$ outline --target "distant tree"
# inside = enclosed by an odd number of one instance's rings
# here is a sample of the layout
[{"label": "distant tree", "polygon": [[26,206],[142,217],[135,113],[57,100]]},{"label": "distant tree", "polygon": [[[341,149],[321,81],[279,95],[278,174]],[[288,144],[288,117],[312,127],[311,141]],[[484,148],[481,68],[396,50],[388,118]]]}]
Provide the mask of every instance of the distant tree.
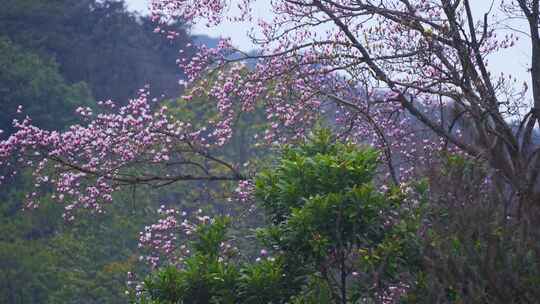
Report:
[{"label": "distant tree", "polygon": [[[97,100],[111,99],[124,104],[141,88],[148,84],[152,85],[154,91],[172,97],[179,96],[181,91],[178,81],[183,75],[176,65],[176,59],[190,56],[192,49],[188,45],[191,41],[184,23],[176,21],[167,26],[177,34],[175,40],[166,40],[154,32],[150,17],[137,15],[128,11],[123,1],[111,0],[102,1],[90,0],[23,0],[5,0],[0,15],[0,34],[8,37],[15,43],[56,61],[59,65],[60,72],[69,83],[84,81],[88,84]],[[179,49],[184,49],[184,53],[179,53]]]},{"label": "distant tree", "polygon": [[24,49],[14,44],[5,37],[0,37],[0,84],[0,104],[2,111],[0,111],[0,129],[7,133],[3,136],[11,134],[14,130],[12,122],[20,106],[27,114],[32,116],[32,120],[47,129],[62,129],[67,125],[76,121],[73,114],[77,106],[89,106],[93,104],[93,99],[89,90],[85,83],[68,84],[58,71],[58,65],[50,59],[42,59],[35,53]]},{"label": "distant tree", "polygon": [[[540,36],[539,31],[540,5],[538,0],[501,1],[485,11],[479,11],[476,1],[464,0],[373,0],[350,1],[318,0],[282,0],[271,3],[276,18],[257,23],[260,34],[252,40],[261,47],[261,54],[243,57],[260,59],[256,69],[246,78],[224,77],[212,90],[221,94],[223,104],[228,104],[232,95],[241,95],[243,105],[247,108],[258,98],[266,95],[267,107],[285,126],[308,120],[312,112],[305,109],[321,110],[318,105],[327,101],[341,106],[339,118],[347,134],[354,138],[368,137],[385,151],[389,145],[404,156],[420,149],[442,150],[451,145],[470,156],[484,159],[508,186],[508,190],[500,193],[513,207],[510,211],[531,223],[540,221],[540,148],[534,134],[538,134],[540,99]],[[153,14],[164,21],[176,18],[218,26],[225,20],[251,21],[254,0],[242,1],[240,13],[235,15],[227,3],[174,0],[153,1]],[[531,85],[519,82],[509,73],[494,73],[488,62],[489,57],[513,46],[520,37],[531,43]],[[238,52],[227,40],[214,49],[202,48],[193,61],[184,63],[190,79],[196,79],[211,70],[217,73],[224,66],[231,64],[230,54]],[[420,133],[404,128],[400,118],[406,113],[438,137],[420,146],[415,138]],[[514,28],[507,22],[515,18],[525,21],[526,26],[514,32],[507,32],[504,28]],[[468,126],[474,140],[460,136],[457,125]],[[388,165],[394,181],[399,182],[401,166]],[[269,96],[265,88],[273,81],[282,94]],[[450,115],[444,109],[449,105],[456,108],[459,115]],[[287,98],[292,93],[302,97],[291,102]],[[528,87],[532,89],[532,102],[526,99]],[[513,128],[509,120],[519,120],[519,128]],[[395,159],[386,154],[386,161],[390,163]],[[357,94],[359,87],[363,88],[363,94]]]},{"label": "distant tree", "polygon": [[121,193],[115,196],[117,204],[109,213],[98,218],[89,218],[72,225],[66,224],[62,219],[62,207],[50,200],[44,200],[42,208],[37,212],[25,211],[21,210],[21,202],[25,194],[32,185],[28,185],[29,179],[25,179],[12,186],[1,195],[0,202],[0,302],[18,304],[63,303],[126,303],[125,288],[126,273],[138,269],[144,273],[137,265],[138,257],[136,253],[137,243],[136,238],[120,238],[119,235],[136,235],[143,225],[155,218],[153,203],[157,195],[137,193],[139,209],[132,209],[132,193]]}]

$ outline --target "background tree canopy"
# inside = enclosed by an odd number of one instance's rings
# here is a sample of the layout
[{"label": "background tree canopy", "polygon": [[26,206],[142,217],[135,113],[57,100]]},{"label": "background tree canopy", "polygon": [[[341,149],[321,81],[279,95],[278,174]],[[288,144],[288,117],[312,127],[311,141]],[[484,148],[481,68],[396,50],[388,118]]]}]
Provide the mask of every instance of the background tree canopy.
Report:
[{"label": "background tree canopy", "polygon": [[[177,50],[186,49],[184,56],[189,56],[191,38],[181,23],[171,24],[182,36],[171,42],[152,32],[154,27],[148,17],[142,17],[128,11],[122,1],[66,0],[2,0],[0,15],[0,129],[4,138],[13,132],[12,122],[14,118],[21,120],[25,117],[17,114],[19,106],[38,124],[49,130],[62,129],[78,121],[73,113],[77,107],[95,106],[97,100],[113,98],[121,104],[136,95],[137,90],[151,83],[155,91],[173,98],[180,95],[181,89],[177,81],[183,76],[174,63],[181,55]],[[0,193],[0,303],[125,303],[125,280],[127,271],[132,270],[138,259],[134,252],[137,246],[136,234],[154,215],[156,196],[137,194],[138,209],[133,208],[132,192],[121,195],[115,199],[123,206],[105,216],[73,225],[65,225],[61,217],[62,207],[48,201],[39,212],[22,211],[22,197],[33,187],[25,176],[10,182]],[[118,237],[129,234],[130,238]]]},{"label": "background tree canopy", "polygon": [[13,44],[7,37],[0,37],[0,51],[2,55],[0,59],[0,103],[2,107],[0,114],[0,129],[8,133],[12,132],[11,122],[20,105],[30,115],[35,122],[41,124],[47,129],[53,129],[60,128],[75,121],[72,114],[77,106],[88,106],[93,104],[91,93],[85,83],[68,84],[65,79],[60,73],[56,62],[48,58],[42,58],[34,52]]},{"label": "background tree canopy", "polygon": [[[192,41],[184,26],[177,22],[169,26],[180,34],[175,40],[167,40],[153,32],[154,26],[148,17],[139,16],[127,10],[123,1],[109,0],[105,1],[87,0],[7,0],[2,3],[0,15],[0,35],[6,36],[15,44],[32,51],[47,59],[52,59],[58,63],[59,71],[68,83],[86,82],[97,100],[112,99],[120,103],[125,103],[136,95],[137,90],[150,83],[154,91],[172,97],[179,96],[180,90],[178,82],[182,75],[175,63],[179,57],[190,55],[191,49],[187,44]],[[181,49],[185,49],[183,55],[177,52]]]},{"label": "background tree canopy", "polygon": [[[122,0],[3,0],[0,16],[0,142],[0,303],[341,303],[383,304],[406,303],[537,303],[540,296],[540,149],[538,140],[540,117],[540,0],[500,1],[501,19],[491,10],[479,15],[470,0],[382,0],[378,1],[276,0],[270,2],[280,18],[258,23],[263,37],[251,40],[262,47],[250,54],[237,50],[226,38],[218,41],[191,38],[186,23],[206,21],[210,27],[251,18],[256,1],[242,1],[241,16],[234,16],[233,1],[153,0],[152,18],[128,12]],[[528,103],[527,87],[509,75],[493,73],[486,58],[514,46],[519,37],[502,26],[518,17],[530,24],[518,31],[531,41],[532,103]],[[210,44],[194,48],[191,40]],[[187,79],[185,88],[177,85],[181,78]]]}]

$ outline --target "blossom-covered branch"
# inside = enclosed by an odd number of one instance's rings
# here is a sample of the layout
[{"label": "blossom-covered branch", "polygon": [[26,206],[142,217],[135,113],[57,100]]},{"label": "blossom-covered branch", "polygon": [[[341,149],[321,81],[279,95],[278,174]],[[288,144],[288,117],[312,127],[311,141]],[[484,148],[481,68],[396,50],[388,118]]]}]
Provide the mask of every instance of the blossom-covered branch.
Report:
[{"label": "blossom-covered branch", "polygon": [[[220,93],[220,101],[227,105],[229,96],[243,92],[239,102],[248,110],[257,98],[267,100],[266,107],[276,123],[268,136],[297,122],[305,123],[313,118],[313,110],[319,113],[329,108],[325,104],[334,102],[339,111],[335,117],[338,125],[346,129],[349,136],[373,143],[378,147],[393,146],[393,158],[401,159],[408,158],[423,139],[430,138],[423,148],[434,152],[452,146],[473,157],[486,160],[502,179],[506,181],[523,202],[537,200],[539,193],[540,150],[533,137],[538,128],[539,85],[535,85],[540,70],[535,69],[538,54],[538,1],[516,1],[501,4],[499,12],[517,14],[527,19],[531,25],[530,36],[533,47],[532,57],[533,107],[526,100],[527,85],[519,83],[511,74],[493,74],[488,63],[488,56],[514,46],[519,37],[514,32],[502,32],[496,25],[506,22],[491,11],[482,12],[480,21],[476,17],[477,8],[470,1],[432,0],[382,0],[378,1],[318,0],[283,0],[272,2],[273,19],[258,21],[258,36],[252,38],[260,47],[258,54],[244,57],[258,60],[250,75],[240,80],[225,76],[213,85],[213,90]],[[252,20],[247,16],[254,1],[242,0],[240,14],[233,17],[227,1],[152,0],[155,19],[180,17],[192,22],[209,20],[208,25],[215,25],[224,20]],[[211,52],[233,54],[234,49],[228,42],[212,52],[205,48],[197,60],[183,65],[196,72],[192,77],[200,77],[202,71],[211,70],[222,76],[220,69],[231,63],[226,56],[210,61],[200,60]],[[522,127],[516,128],[510,124],[510,120],[520,120]],[[418,131],[418,125],[425,125],[431,135]],[[396,181],[407,174],[393,174]],[[298,127],[296,137],[307,129]],[[430,160],[429,152],[420,156]],[[194,6],[205,14],[195,13]],[[374,121],[380,127],[373,129]],[[381,136],[377,129],[387,133]],[[410,170],[410,166],[397,169]],[[274,90],[268,91],[270,84]]]},{"label": "blossom-covered branch", "polygon": [[54,200],[66,203],[66,219],[73,219],[73,212],[82,208],[101,213],[103,205],[112,202],[112,193],[124,186],[139,184],[161,187],[175,182],[191,180],[220,181],[245,179],[235,166],[211,154],[210,147],[215,144],[208,139],[211,132],[206,129],[195,129],[191,124],[179,121],[167,112],[167,107],[154,104],[148,100],[148,92],[143,90],[136,99],[130,101],[128,105],[116,109],[116,105],[110,101],[101,103],[101,113],[94,113],[90,108],[79,108],[77,111],[85,125],[74,125],[64,132],[43,130],[31,124],[31,119],[27,117],[22,122],[15,122],[16,132],[7,139],[0,143],[0,163],[6,171],[4,176],[10,176],[25,168],[31,169],[35,182],[35,191],[27,195],[26,207],[31,208],[37,207],[41,189],[45,192],[52,187]]}]

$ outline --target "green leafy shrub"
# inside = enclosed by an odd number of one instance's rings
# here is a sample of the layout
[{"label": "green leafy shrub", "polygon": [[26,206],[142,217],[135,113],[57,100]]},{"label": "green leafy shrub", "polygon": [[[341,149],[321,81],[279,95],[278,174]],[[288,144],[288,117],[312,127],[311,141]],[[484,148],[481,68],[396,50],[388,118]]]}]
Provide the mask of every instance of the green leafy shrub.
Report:
[{"label": "green leafy shrub", "polygon": [[351,303],[375,301],[383,302],[390,297],[388,290],[400,284],[418,258],[417,238],[418,218],[413,212],[419,208],[420,202],[415,206],[402,204],[405,195],[398,189],[385,193],[379,192],[373,182],[378,165],[378,154],[374,150],[335,142],[328,130],[320,130],[308,141],[295,147],[285,147],[277,163],[256,177],[254,195],[256,201],[264,210],[269,223],[255,231],[264,248],[255,262],[240,254],[232,258],[221,253],[224,244],[231,241],[227,233],[228,221],[219,218],[207,225],[200,226],[196,231],[196,239],[189,244],[194,252],[178,267],[166,267],[151,275],[144,283],[143,299],[152,303]]}]

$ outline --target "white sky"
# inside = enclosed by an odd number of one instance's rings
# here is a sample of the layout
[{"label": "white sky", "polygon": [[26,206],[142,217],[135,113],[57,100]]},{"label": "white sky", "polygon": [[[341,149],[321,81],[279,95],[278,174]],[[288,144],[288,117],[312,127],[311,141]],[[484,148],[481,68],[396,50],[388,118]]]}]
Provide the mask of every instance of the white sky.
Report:
[{"label": "white sky", "polygon": [[[492,72],[499,73],[512,74],[521,82],[525,81],[530,82],[530,76],[527,69],[530,64],[530,44],[525,37],[520,37],[521,39],[515,47],[498,53],[490,58],[490,64]],[[192,34],[203,34],[212,37],[230,37],[235,46],[246,51],[253,49],[253,45],[247,36],[247,32],[253,27],[249,24],[225,23],[216,28],[207,28],[204,26],[194,26],[192,30]],[[268,20],[272,17],[269,0],[257,0],[254,9],[255,19],[260,18]],[[147,7],[150,0],[124,0],[129,8],[144,14],[148,11]],[[490,9],[492,1],[486,0],[475,0],[473,3],[473,11],[478,13],[478,18]],[[513,27],[526,29],[525,24],[512,24]],[[496,4],[492,6],[496,9],[500,0],[494,0]],[[239,0],[232,0],[231,1],[236,2]]]},{"label": "white sky", "polygon": [[[246,24],[225,22],[221,24],[218,28],[208,28],[203,25],[199,26],[195,25],[192,29],[192,34],[203,34],[214,38],[223,37],[230,37],[236,47],[238,47],[243,50],[248,51],[254,48],[254,46],[246,34],[251,27],[250,23],[244,23]],[[258,18],[270,19],[272,16],[270,9],[269,0],[257,0],[253,10],[255,16],[255,20]],[[148,6],[149,0],[124,0],[129,8],[144,14],[144,13],[148,12]],[[232,0],[233,3],[239,0]]]}]

